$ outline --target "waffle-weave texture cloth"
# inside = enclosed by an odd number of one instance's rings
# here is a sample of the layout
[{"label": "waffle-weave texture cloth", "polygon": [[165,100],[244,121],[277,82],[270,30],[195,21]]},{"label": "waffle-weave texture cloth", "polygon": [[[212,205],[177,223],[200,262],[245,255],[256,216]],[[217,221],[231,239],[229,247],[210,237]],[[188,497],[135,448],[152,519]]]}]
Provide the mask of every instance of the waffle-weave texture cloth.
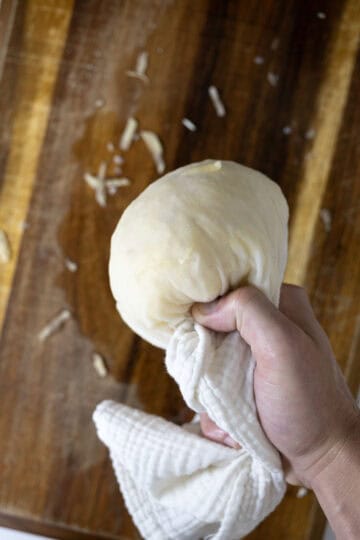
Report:
[{"label": "waffle-weave texture cloth", "polygon": [[251,531],[277,506],[285,493],[285,483],[279,455],[266,437],[257,418],[253,389],[253,376],[255,364],[249,348],[238,333],[218,334],[186,320],[175,330],[166,352],[166,367],[177,382],[187,404],[196,412],[206,412],[213,421],[242,446],[238,451],[201,437],[198,422],[180,427],[160,418],[112,401],[103,401],[95,410],[94,419],[99,437],[108,447],[116,475],[128,509],[145,540],[196,540],[204,538],[219,540],[237,540]]}]

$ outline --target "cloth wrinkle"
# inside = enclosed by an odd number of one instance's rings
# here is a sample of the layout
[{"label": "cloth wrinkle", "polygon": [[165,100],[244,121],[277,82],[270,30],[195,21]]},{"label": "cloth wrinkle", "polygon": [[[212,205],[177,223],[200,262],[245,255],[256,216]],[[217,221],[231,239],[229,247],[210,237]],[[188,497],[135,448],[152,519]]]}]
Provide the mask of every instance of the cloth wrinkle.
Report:
[{"label": "cloth wrinkle", "polygon": [[186,319],[175,331],[167,349],[165,362],[168,372],[176,381],[188,406],[198,413],[205,411],[218,426],[232,436],[241,446],[239,451],[209,440],[194,432],[194,421],[191,430],[173,424],[165,420],[111,401],[100,402],[94,414],[94,419],[100,439],[109,447],[113,465],[126,505],[145,540],[192,540],[205,537],[220,540],[238,539],[253,530],[280,502],[285,492],[285,482],[280,457],[263,432],[257,416],[253,388],[254,362],[249,348],[238,333],[218,334]]}]

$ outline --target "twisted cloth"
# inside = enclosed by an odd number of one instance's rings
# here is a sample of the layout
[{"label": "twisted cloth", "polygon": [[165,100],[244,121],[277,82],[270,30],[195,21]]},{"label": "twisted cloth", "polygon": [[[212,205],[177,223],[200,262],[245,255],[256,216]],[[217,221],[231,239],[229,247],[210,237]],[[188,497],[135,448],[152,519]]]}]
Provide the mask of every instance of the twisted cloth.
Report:
[{"label": "twisted cloth", "polygon": [[167,349],[166,364],[170,373],[176,380],[188,405],[196,412],[205,412],[243,447],[239,450],[231,449],[201,437],[196,423],[181,428],[160,418],[108,401],[101,403],[93,415],[100,439],[108,446],[113,464],[127,507],[145,540],[195,540],[209,536],[217,540],[237,540],[248,533],[277,506],[283,497],[285,484],[279,455],[265,437],[257,418],[253,392],[253,378],[254,362],[249,349],[238,333],[234,332],[224,337],[186,321],[174,334]]}]

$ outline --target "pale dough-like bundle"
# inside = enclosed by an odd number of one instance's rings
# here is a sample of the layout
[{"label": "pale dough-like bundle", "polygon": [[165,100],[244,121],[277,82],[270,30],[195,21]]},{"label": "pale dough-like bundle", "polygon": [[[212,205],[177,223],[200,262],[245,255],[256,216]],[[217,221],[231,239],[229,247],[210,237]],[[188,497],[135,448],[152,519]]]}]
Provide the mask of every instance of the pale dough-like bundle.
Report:
[{"label": "pale dough-like bundle", "polygon": [[277,305],[287,254],[287,204],[278,186],[260,173],[233,162],[207,160],[169,173],[146,189],[123,213],[112,239],[110,265],[111,286],[120,314],[134,331],[155,345],[166,348],[166,367],[177,382],[187,404],[196,412],[205,412],[225,431],[241,444],[241,450],[234,450],[202,438],[198,424],[181,428],[163,420],[112,402],[101,403],[93,416],[99,436],[108,447],[127,506],[145,540],[194,540],[205,537],[220,540],[232,540],[248,533],[280,502],[286,488],[279,455],[265,436],[257,417],[253,389],[254,360],[249,348],[238,333],[217,334],[194,323],[189,310],[194,302],[208,302],[242,284],[249,283],[258,287]]},{"label": "pale dough-like bundle", "polygon": [[261,289],[275,304],[278,300],[279,290],[286,262],[288,207],[279,187],[262,174],[234,162],[208,160],[175,170],[149,186],[124,212],[112,237],[110,265],[110,284],[121,316],[133,330],[148,341],[165,349],[175,328],[189,315],[189,309],[193,303],[210,301],[243,283],[250,283]]}]

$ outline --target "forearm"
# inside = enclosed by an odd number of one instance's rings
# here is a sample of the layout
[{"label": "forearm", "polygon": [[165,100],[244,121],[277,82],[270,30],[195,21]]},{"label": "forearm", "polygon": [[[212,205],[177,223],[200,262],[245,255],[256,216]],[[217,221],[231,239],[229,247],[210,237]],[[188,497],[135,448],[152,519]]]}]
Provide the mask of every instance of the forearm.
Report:
[{"label": "forearm", "polygon": [[315,478],[311,483],[318,500],[324,511],[336,536],[337,540],[358,540],[360,533],[360,418],[344,444],[344,445],[334,451],[334,455],[330,456],[329,463]]}]

